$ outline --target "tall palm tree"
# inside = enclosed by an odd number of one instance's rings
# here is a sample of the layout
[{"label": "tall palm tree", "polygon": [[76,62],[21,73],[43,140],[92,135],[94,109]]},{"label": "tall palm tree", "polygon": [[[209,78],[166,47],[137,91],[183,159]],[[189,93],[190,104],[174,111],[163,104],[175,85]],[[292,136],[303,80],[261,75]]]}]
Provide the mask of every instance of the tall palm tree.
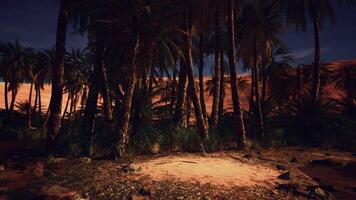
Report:
[{"label": "tall palm tree", "polygon": [[[312,99],[315,103],[319,97],[320,89],[320,74],[321,46],[320,37],[321,39],[321,28],[325,18],[333,21],[335,17],[334,14],[334,8],[333,1],[329,0],[288,0],[284,1],[281,1],[284,8],[286,12],[287,20],[288,24],[296,27],[297,30],[307,31],[308,16],[313,24],[315,49],[313,71],[313,78],[311,88]],[[353,0],[338,0],[337,2],[341,4],[349,3],[353,3]]]},{"label": "tall palm tree", "polygon": [[16,100],[17,94],[22,82],[25,80],[27,74],[27,70],[31,67],[34,62],[34,52],[32,48],[25,47],[21,44],[19,40],[16,39],[14,42],[9,42],[5,43],[0,46],[0,65],[2,69],[3,77],[6,83],[5,86],[5,101],[7,101],[7,92],[10,91],[12,92],[12,96],[10,106],[8,110],[8,116],[4,120],[3,125],[0,132],[4,131],[7,125],[13,116],[13,112]]},{"label": "tall palm tree", "polygon": [[1,64],[4,81],[8,84],[5,84],[6,95],[7,97],[7,91],[11,90],[12,96],[9,111],[12,112],[16,101],[16,97],[21,84],[25,80],[27,68],[34,62],[33,52],[33,48],[24,47],[18,39],[13,42],[2,43],[0,50],[1,58]]},{"label": "tall palm tree", "polygon": [[237,135],[237,141],[240,146],[244,148],[247,145],[246,134],[242,112],[240,99],[237,78],[235,54],[236,56],[235,29],[235,19],[234,0],[228,0],[228,11],[227,16],[228,20],[227,24],[228,32],[228,48],[229,66],[231,86],[231,91],[233,104],[234,116],[235,123]]},{"label": "tall palm tree", "polygon": [[57,23],[56,44],[56,51],[55,64],[52,70],[52,93],[50,103],[50,113],[48,122],[47,127],[47,142],[46,146],[49,153],[54,153],[56,150],[56,145],[61,124],[61,112],[63,93],[63,79],[65,58],[66,48],[65,49],[66,41],[67,28],[69,13],[69,0],[61,0],[60,2],[58,19]]},{"label": "tall palm tree", "polygon": [[[191,96],[194,107],[194,110],[197,123],[201,140],[208,138],[208,132],[207,128],[202,111],[201,106],[195,85],[195,81],[193,65],[192,52],[192,16],[191,3],[186,0],[184,1],[183,16],[184,29],[185,33],[184,32],[185,53],[186,63],[189,88],[191,92]],[[202,141],[200,141],[200,143],[203,153],[205,150]]]},{"label": "tall palm tree", "polygon": [[279,7],[275,2],[271,1],[254,0],[249,2],[244,5],[240,21],[241,28],[240,32],[243,39],[240,46],[240,50],[245,62],[252,66],[252,88],[254,88],[253,93],[256,99],[255,104],[257,111],[256,116],[259,116],[257,120],[259,121],[260,135],[264,138],[265,132],[261,101],[261,93],[259,84],[261,79],[260,77],[262,65],[267,63],[271,55],[271,51],[273,44],[280,42],[279,36],[284,30],[284,22]]},{"label": "tall palm tree", "polygon": [[215,6],[215,28],[214,26],[215,32],[215,57],[214,78],[214,84],[215,86],[214,91],[212,108],[211,117],[211,125],[216,128],[218,123],[218,108],[219,110],[220,93],[223,91],[220,91],[221,87],[220,88],[221,79],[224,79],[224,77],[221,77],[221,70],[222,66],[221,65],[221,61],[223,58],[223,52],[221,46],[221,28],[220,24],[222,20],[221,19],[221,8],[222,4],[220,1],[216,1]]},{"label": "tall palm tree", "polygon": [[28,116],[28,120],[27,124],[28,128],[31,128],[32,126],[32,99],[33,89],[37,80],[38,76],[38,72],[36,68],[37,62],[37,55],[33,53],[33,55],[31,56],[35,57],[36,63],[32,63],[27,66],[26,73],[27,73],[26,77],[30,83],[30,89],[28,101],[28,110],[27,112]]},{"label": "tall palm tree", "polygon": [[[44,76],[40,76],[45,80],[48,80],[45,82],[49,83],[51,82],[52,72],[53,69],[55,64],[56,52],[55,54],[56,48],[54,47],[50,49],[47,49],[43,50],[39,53],[40,55],[40,65],[45,67]],[[45,116],[44,123],[43,121],[42,127],[46,127],[49,119],[50,113],[50,105],[48,105],[47,110]],[[44,84],[44,81],[41,82],[40,80],[41,85]],[[42,80],[42,78],[40,79]]]},{"label": "tall palm tree", "polygon": [[48,60],[50,54],[46,54],[45,52],[50,50],[44,50],[37,53],[37,59],[35,67],[37,75],[37,80],[36,78],[35,86],[37,97],[37,101],[35,101],[34,112],[36,112],[37,104],[38,106],[38,111],[40,118],[42,114],[42,112],[41,90],[43,90],[45,84],[50,82],[50,78],[52,67],[54,65],[50,64],[53,62],[50,60]]}]

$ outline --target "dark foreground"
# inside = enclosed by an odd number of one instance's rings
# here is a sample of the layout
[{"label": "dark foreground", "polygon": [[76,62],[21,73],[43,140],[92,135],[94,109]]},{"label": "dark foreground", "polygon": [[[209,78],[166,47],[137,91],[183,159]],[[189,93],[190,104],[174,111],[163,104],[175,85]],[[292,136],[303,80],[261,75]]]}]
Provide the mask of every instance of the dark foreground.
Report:
[{"label": "dark foreground", "polygon": [[103,160],[92,160],[88,158],[49,158],[31,157],[32,150],[24,144],[16,142],[2,141],[0,145],[0,200],[15,199],[108,199],[252,199],[356,199],[356,159],[355,154],[341,151],[299,147],[276,149],[254,149],[247,152],[222,152],[206,156],[225,157],[240,162],[253,165],[262,164],[278,171],[282,176],[278,177],[274,183],[269,185],[263,184],[246,187],[229,187],[212,184],[203,184],[198,181],[180,181],[168,175],[166,180],[155,180],[140,174],[140,170],[129,164],[136,161],[145,162],[161,156],[147,156],[137,157],[130,161],[123,161],[119,162]]}]

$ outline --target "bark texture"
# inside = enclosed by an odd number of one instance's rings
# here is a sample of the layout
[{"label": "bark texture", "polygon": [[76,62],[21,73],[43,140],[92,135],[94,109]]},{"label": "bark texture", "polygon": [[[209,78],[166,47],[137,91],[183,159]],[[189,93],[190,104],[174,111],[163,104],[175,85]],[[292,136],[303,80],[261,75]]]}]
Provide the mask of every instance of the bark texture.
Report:
[{"label": "bark texture", "polygon": [[241,147],[245,147],[247,143],[243,117],[241,108],[241,104],[239,94],[236,69],[235,50],[235,26],[234,19],[234,4],[233,0],[228,0],[228,38],[229,64],[230,74],[231,90],[233,103],[234,117],[236,127],[237,135],[237,142]]},{"label": "bark texture", "polygon": [[49,153],[54,153],[56,150],[56,145],[61,124],[61,113],[63,93],[63,81],[64,65],[66,49],[65,47],[66,43],[66,38],[68,18],[68,1],[64,0],[61,0],[59,13],[57,25],[56,46],[56,53],[55,64],[52,70],[52,93],[50,105],[50,113],[47,125],[48,130],[47,133],[47,149]]}]

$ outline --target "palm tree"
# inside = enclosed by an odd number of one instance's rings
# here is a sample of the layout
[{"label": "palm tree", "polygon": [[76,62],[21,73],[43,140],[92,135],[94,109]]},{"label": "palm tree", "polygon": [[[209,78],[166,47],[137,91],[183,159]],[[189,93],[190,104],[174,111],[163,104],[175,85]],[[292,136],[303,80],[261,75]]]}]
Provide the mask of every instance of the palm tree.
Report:
[{"label": "palm tree", "polygon": [[48,52],[49,52],[49,50],[45,50],[45,51],[39,52],[37,55],[37,60],[35,68],[37,71],[37,78],[35,82],[36,98],[34,108],[34,112],[36,112],[37,108],[37,104],[38,106],[39,115],[41,118],[42,112],[41,89],[42,90],[43,90],[45,84],[50,82],[50,78],[52,66],[52,58],[50,61],[49,59],[54,56],[48,56],[52,53],[46,54],[46,51]]},{"label": "palm tree", "polygon": [[176,126],[181,126],[183,123],[183,119],[184,113],[183,108],[186,103],[185,101],[186,99],[188,82],[187,79],[187,74],[185,58],[180,58],[180,60],[179,79],[177,89],[177,97],[175,110],[173,118],[173,120]]},{"label": "palm tree", "polygon": [[[47,70],[44,70],[44,74],[40,80],[47,80],[48,83],[51,82],[52,70],[54,67],[55,63],[56,53],[55,54],[56,48],[54,47],[50,49],[47,49],[43,50],[39,53],[40,55],[40,59],[41,59],[40,63],[42,63],[39,65],[44,66],[44,68]],[[48,105],[47,110],[45,116],[44,123],[43,121],[42,127],[46,127],[49,119],[50,113],[50,105]],[[44,84],[44,81],[40,81],[41,85]],[[47,76],[49,77],[46,77]]]},{"label": "palm tree", "polygon": [[253,67],[252,71],[252,88],[254,88],[253,93],[256,99],[255,103],[257,109],[257,113],[260,129],[260,134],[263,138],[265,134],[264,120],[263,117],[261,101],[261,93],[259,84],[262,64],[268,63],[271,55],[271,51],[273,44],[280,42],[278,37],[284,30],[284,22],[280,11],[276,3],[268,1],[255,0],[245,4],[243,8],[242,15],[240,18],[240,25],[242,26],[241,35],[243,39],[240,46],[240,50],[245,62]]},{"label": "palm tree", "polygon": [[221,9],[222,3],[218,1],[216,1],[215,6],[215,28],[214,26],[215,32],[215,42],[214,40],[215,46],[215,57],[214,78],[214,84],[215,86],[214,91],[212,108],[211,117],[211,125],[216,128],[218,123],[219,106],[221,89],[220,85],[221,81],[225,77],[221,77],[221,72],[222,68],[221,64],[222,64],[221,60],[223,60],[223,52],[220,42],[221,44],[221,29],[220,24],[222,20],[221,19]]},{"label": "palm tree", "polygon": [[283,101],[287,101],[292,93],[296,95],[299,91],[298,85],[293,83],[299,81],[294,81],[293,77],[291,77],[289,70],[292,66],[291,67],[292,58],[289,49],[284,45],[280,45],[282,46],[277,46],[273,48],[272,53],[272,57],[271,62],[266,68],[266,77],[269,88],[268,94],[276,101],[278,108],[281,108]]},{"label": "palm tree", "polygon": [[21,44],[19,40],[16,39],[13,43],[9,42],[2,44],[0,48],[0,53],[1,57],[0,64],[5,82],[7,82],[5,85],[5,101],[7,101],[7,92],[11,90],[12,96],[9,110],[9,114],[4,120],[3,125],[0,132],[4,131],[9,121],[13,116],[13,112],[16,100],[16,97],[21,84],[25,80],[27,71],[31,67],[34,62],[34,54],[32,48],[25,47]]},{"label": "palm tree", "polygon": [[[28,101],[28,110],[27,112],[28,116],[28,120],[27,124],[28,128],[31,128],[32,126],[32,96],[33,90],[35,83],[36,82],[38,77],[38,73],[36,69],[35,70],[37,63],[30,63],[27,67],[26,71],[27,75],[26,77],[30,83],[30,89]],[[36,61],[34,62],[37,62],[37,56],[38,55],[34,54],[31,56],[35,57]]]},{"label": "palm tree", "polygon": [[70,100],[69,117],[70,122],[72,119],[73,110],[76,110],[77,101],[79,97],[79,95],[83,93],[86,88],[88,84],[87,71],[88,65],[89,66],[86,49],[82,50],[78,49],[72,49],[71,53],[67,53],[66,60],[66,69],[64,75],[64,91],[68,93],[68,97],[64,112],[61,119],[64,119],[69,105]]},{"label": "palm tree", "polygon": [[335,83],[335,88],[341,89],[345,91],[346,97],[346,102],[352,105],[356,98],[356,70],[355,66],[350,65],[346,65],[336,69],[333,76],[333,79]]},{"label": "palm tree", "polygon": [[233,103],[235,125],[237,134],[238,134],[237,141],[240,146],[244,148],[247,144],[246,135],[243,116],[242,114],[241,105],[238,86],[236,68],[236,62],[235,57],[236,53],[235,32],[235,19],[234,1],[232,0],[228,0],[228,25],[227,23],[228,31],[228,49],[229,65],[231,85],[231,91]]},{"label": "palm tree", "polygon": [[204,88],[205,83],[204,80],[204,53],[204,41],[205,43],[204,33],[201,32],[199,38],[199,93],[200,101],[202,109],[203,117],[204,115],[205,122],[207,122],[207,113],[205,97]]},{"label": "palm tree", "polygon": [[194,107],[194,110],[199,132],[201,139],[200,144],[201,148],[204,153],[205,151],[202,141],[203,139],[208,138],[208,131],[206,126],[204,117],[202,111],[201,106],[195,85],[195,81],[193,65],[192,52],[192,22],[191,3],[186,0],[184,1],[183,10],[183,21],[185,34],[184,32],[185,53],[186,63],[189,88],[191,92],[191,96]]},{"label": "palm tree", "polygon": [[69,14],[69,1],[65,0],[61,0],[60,2],[58,19],[57,23],[56,46],[56,51],[55,64],[52,71],[52,93],[50,103],[50,111],[49,119],[47,125],[47,142],[46,147],[49,153],[54,153],[56,150],[56,145],[60,129],[61,121],[61,112],[63,93],[63,79],[65,58],[66,48],[65,49],[66,42],[67,26]]},{"label": "palm tree", "polygon": [[[287,20],[288,24],[295,26],[297,30],[307,31],[308,15],[313,23],[314,34],[315,50],[313,70],[312,91],[312,99],[315,103],[319,97],[320,89],[320,71],[321,63],[320,65],[321,55],[321,46],[320,39],[321,27],[323,22],[325,18],[329,19],[333,21],[335,17],[334,15],[333,2],[330,0],[289,0],[285,1],[282,1],[282,5],[283,5],[286,12]],[[338,0],[337,2],[341,4],[350,3],[354,0]]]},{"label": "palm tree", "polygon": [[7,96],[7,91],[11,90],[12,96],[9,111],[11,112],[13,111],[16,100],[17,93],[20,87],[20,84],[24,81],[27,67],[34,62],[33,52],[32,48],[25,47],[21,44],[19,40],[15,40],[13,43],[9,42],[2,44],[0,49],[2,70],[4,81],[8,84],[5,84],[5,96]]}]

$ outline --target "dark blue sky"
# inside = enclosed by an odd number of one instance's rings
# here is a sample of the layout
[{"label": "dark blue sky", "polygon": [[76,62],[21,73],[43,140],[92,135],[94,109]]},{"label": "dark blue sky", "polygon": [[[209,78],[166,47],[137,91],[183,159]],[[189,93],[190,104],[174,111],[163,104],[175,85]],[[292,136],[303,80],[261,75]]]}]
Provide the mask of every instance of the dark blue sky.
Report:
[{"label": "dark blue sky", "polygon": [[[48,48],[54,45],[55,37],[58,6],[55,0],[0,0],[0,41],[11,41],[18,38],[26,45],[38,48]],[[325,61],[331,60],[356,58],[356,7],[345,7],[335,6],[335,11],[337,18],[336,23],[332,26],[328,22],[324,27],[322,34],[322,59]],[[311,62],[313,56],[313,35],[311,31],[304,33],[296,33],[292,29],[284,37],[286,43],[292,51],[297,63]],[[78,34],[74,34],[72,29],[68,36],[68,47],[85,47],[86,39]]]}]

